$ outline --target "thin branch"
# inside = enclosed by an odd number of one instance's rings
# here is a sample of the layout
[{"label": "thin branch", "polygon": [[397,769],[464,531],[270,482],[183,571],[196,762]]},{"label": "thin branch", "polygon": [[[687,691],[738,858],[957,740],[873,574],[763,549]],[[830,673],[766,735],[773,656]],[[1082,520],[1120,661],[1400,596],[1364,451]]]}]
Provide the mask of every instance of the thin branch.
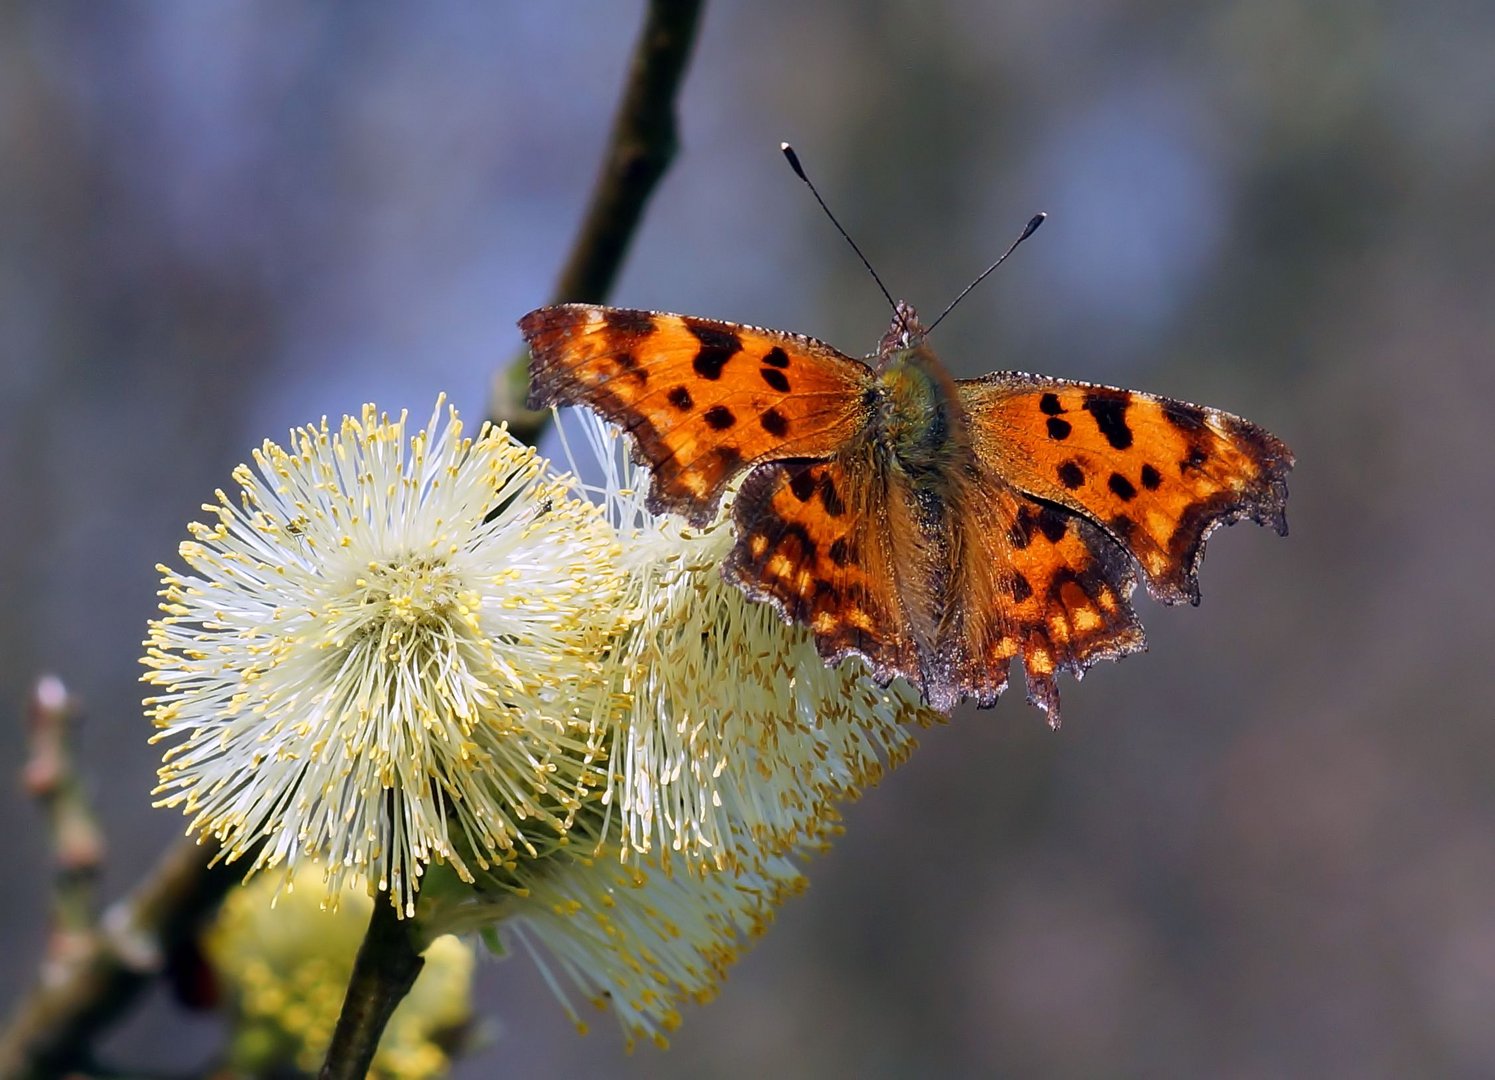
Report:
[{"label": "thin branch", "polygon": [[359,949],[343,1006],[320,1075],[321,1080],[358,1080],[366,1075],[388,1020],[413,985],[426,962],[414,946],[414,920],[405,920],[387,895],[377,897],[367,933]]},{"label": "thin branch", "polygon": [[64,963],[46,964],[41,983],[18,1007],[0,1038],[0,1075],[8,1077],[40,1077],[60,1075],[88,1065],[93,1040],[117,1021],[165,968],[166,958],[195,938],[202,923],[240,877],[227,867],[208,865],[217,853],[216,844],[178,843],[130,895],[107,910],[98,927],[82,936]]},{"label": "thin branch", "polygon": [[192,843],[179,844],[131,894],[96,918],[96,883],[105,848],[103,836],[73,764],[72,743],[78,705],[58,678],[44,675],[36,684],[26,709],[29,751],[22,778],[26,789],[47,811],[55,857],[51,929],[37,987],[19,1003],[0,1037],[0,1075],[11,1077],[54,1076],[89,1065],[93,1038],[112,1024],[164,968],[166,959],[193,939],[199,926],[238,877],[222,868],[208,869],[217,847]]},{"label": "thin branch", "polygon": [[655,0],[651,5],[631,62],[629,80],[616,115],[607,155],[573,249],[557,283],[553,301],[601,302],[609,293],[650,196],[678,149],[675,103],[699,21],[701,0]]},{"label": "thin branch", "polygon": [[[676,101],[697,31],[703,0],[652,0],[631,61],[628,79],[615,119],[601,170],[579,231],[550,301],[600,303],[607,298],[651,195],[677,151]],[[528,356],[524,351],[496,376],[490,412],[495,420],[507,420],[513,435],[533,444],[549,421],[550,413],[527,410]]]},{"label": "thin branch", "polygon": [[46,964],[63,963],[94,927],[96,915],[96,885],[105,843],[84,787],[74,769],[72,746],[74,731],[79,715],[78,704],[57,676],[46,675],[37,680],[26,708],[29,751],[23,774],[23,787],[47,814],[54,857],[50,934]]}]

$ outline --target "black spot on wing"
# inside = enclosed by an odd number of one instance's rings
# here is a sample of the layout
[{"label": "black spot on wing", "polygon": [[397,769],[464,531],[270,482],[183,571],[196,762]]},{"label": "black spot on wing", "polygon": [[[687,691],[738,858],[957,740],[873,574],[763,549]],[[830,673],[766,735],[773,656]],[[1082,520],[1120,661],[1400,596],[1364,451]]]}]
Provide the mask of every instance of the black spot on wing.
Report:
[{"label": "black spot on wing", "polygon": [[826,513],[832,517],[838,517],[844,514],[846,508],[843,500],[828,470],[821,477],[819,489],[820,497]]},{"label": "black spot on wing", "polygon": [[1009,584],[1012,596],[1015,601],[1020,603],[1033,596],[1033,590],[1030,583],[1023,574],[1013,571]]},{"label": "black spot on wing", "polygon": [[1052,543],[1058,543],[1068,530],[1068,522],[1064,513],[1051,506],[1043,506],[1037,514],[1037,529]]},{"label": "black spot on wing", "polygon": [[1083,406],[1093,417],[1098,429],[1106,438],[1110,446],[1115,449],[1127,449],[1132,445],[1133,435],[1126,421],[1126,414],[1129,403],[1127,396],[1123,393],[1113,391],[1091,390],[1085,395]]},{"label": "black spot on wing", "polygon": [[1161,485],[1162,479],[1161,475],[1157,469],[1151,464],[1144,464],[1141,471],[1141,479],[1143,486],[1149,490],[1156,490]]},{"label": "black spot on wing", "polygon": [[624,351],[613,356],[612,361],[620,371],[621,376],[629,379],[640,386],[647,384],[649,376],[648,371],[639,362],[632,352]]},{"label": "black spot on wing", "polygon": [[711,407],[703,414],[703,419],[713,430],[720,431],[728,429],[735,425],[737,419],[730,409],[719,404]]},{"label": "black spot on wing", "polygon": [[800,549],[797,555],[796,561],[813,561],[817,553],[817,545],[804,525],[798,522],[784,522],[779,532],[779,541],[776,545],[781,552],[784,548],[783,540],[792,539],[798,543]]},{"label": "black spot on wing", "polygon": [[1134,485],[1124,476],[1117,472],[1113,472],[1109,478],[1107,486],[1111,492],[1124,501],[1130,501],[1136,496],[1137,491]]},{"label": "black spot on wing", "polygon": [[1066,489],[1075,490],[1084,484],[1085,478],[1083,471],[1075,461],[1071,460],[1062,464],[1057,471],[1057,475],[1060,482]]},{"label": "black spot on wing", "polygon": [[693,369],[702,377],[713,381],[719,379],[726,363],[742,349],[742,343],[736,334],[716,327],[697,324],[687,324],[688,329],[702,345],[693,362]]},{"label": "black spot on wing", "polygon": [[774,368],[787,368],[790,363],[790,359],[783,349],[775,345],[763,358],[763,363]]},{"label": "black spot on wing", "polygon": [[767,433],[776,437],[782,437],[786,435],[789,429],[789,421],[775,408],[769,408],[760,417],[760,424]]},{"label": "black spot on wing", "polygon": [[1066,412],[1062,405],[1056,393],[1046,392],[1041,396],[1039,406],[1041,411],[1046,415],[1053,416]]},{"label": "black spot on wing", "polygon": [[1048,582],[1047,591],[1049,602],[1067,615],[1071,613],[1070,606],[1066,603],[1065,586],[1074,586],[1090,600],[1091,594],[1084,584],[1086,571],[1078,571],[1068,566],[1064,566],[1055,569]]},{"label": "black spot on wing", "polygon": [[693,408],[693,399],[686,387],[682,386],[675,386],[667,394],[667,399],[671,406],[680,411],[687,412]]},{"label": "black spot on wing", "polygon": [[1072,426],[1069,422],[1057,417],[1050,417],[1047,422],[1047,430],[1050,437],[1057,440],[1064,440],[1069,436],[1072,430]]},{"label": "black spot on wing", "polygon": [[787,377],[782,371],[772,367],[765,367],[760,369],[760,374],[766,384],[778,392],[787,393],[790,389],[790,383]]},{"label": "black spot on wing", "polygon": [[621,309],[606,309],[603,313],[603,322],[609,330],[622,335],[643,336],[653,333],[656,324],[648,311]]},{"label": "black spot on wing", "polygon": [[791,473],[789,481],[789,487],[794,496],[801,502],[808,502],[814,495],[817,487],[816,480],[810,468],[804,467]]},{"label": "black spot on wing", "polygon": [[1198,407],[1177,401],[1167,401],[1162,404],[1162,411],[1165,418],[1170,424],[1181,431],[1192,434],[1204,430],[1206,426],[1204,411]]},{"label": "black spot on wing", "polygon": [[1028,505],[1020,505],[1015,521],[1009,531],[1009,540],[1015,550],[1025,550],[1031,543],[1033,535],[1037,528],[1036,516]]}]

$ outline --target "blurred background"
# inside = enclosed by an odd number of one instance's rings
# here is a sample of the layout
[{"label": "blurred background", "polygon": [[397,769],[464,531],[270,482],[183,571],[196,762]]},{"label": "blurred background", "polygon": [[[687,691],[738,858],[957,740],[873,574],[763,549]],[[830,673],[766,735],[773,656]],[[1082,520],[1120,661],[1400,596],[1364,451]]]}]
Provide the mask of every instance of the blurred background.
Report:
[{"label": "blurred background", "polygon": [[[478,994],[499,1035],[459,1076],[1489,1075],[1495,1072],[1495,478],[1495,6],[1473,2],[1014,2],[711,3],[682,98],[682,150],[648,214],[612,300],[807,332],[861,355],[886,328],[883,299],[777,153],[787,138],[894,292],[934,314],[1042,208],[1047,227],[940,328],[935,345],[960,376],[1011,367],[1133,386],[1222,407],[1267,425],[1297,451],[1286,541],[1248,525],[1215,535],[1197,610],[1141,603],[1152,651],[1064,684],[1065,729],[1054,735],[1015,690],[991,713],[960,712],[848,815],[846,835],[709,1007],[689,1010],[669,1052],[624,1053],[610,1022],[579,1039],[526,958],[482,965]],[[425,416],[442,389],[472,418],[484,413],[490,376],[519,347],[514,319],[546,299],[592,184],[641,11],[638,3],[329,5],[161,0],[151,4],[0,4],[0,702],[16,713],[34,674],[56,670],[88,705],[80,753],[109,832],[105,894],[116,897],[183,828],[181,816],[148,807],[158,753],[147,745],[137,661],[158,578],[199,506],[263,437],[371,402]],[[46,851],[39,813],[12,783],[0,788],[7,917],[0,925],[0,1009],[30,985],[41,952]],[[207,1060],[219,1035],[156,1000],[108,1043],[120,1063],[157,1068]],[[3,760],[20,763],[21,731],[0,728]]]}]

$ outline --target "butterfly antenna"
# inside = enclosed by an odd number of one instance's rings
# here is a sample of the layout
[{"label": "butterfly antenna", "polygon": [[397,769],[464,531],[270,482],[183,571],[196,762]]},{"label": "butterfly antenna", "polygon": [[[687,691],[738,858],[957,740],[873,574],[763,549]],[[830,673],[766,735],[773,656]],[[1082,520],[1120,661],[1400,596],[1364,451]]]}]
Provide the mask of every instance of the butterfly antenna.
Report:
[{"label": "butterfly antenna", "polygon": [[[781,150],[796,175],[804,182],[823,211],[838,231],[855,252],[876,283],[902,324],[903,314],[867,258],[832,213],[805,172],[792,146],[786,142],[781,142]],[[905,332],[909,329],[905,323]]]},{"label": "butterfly antenna", "polygon": [[1000,258],[983,272],[962,291],[933,322],[925,333],[931,333],[938,324],[978,285],[999,266],[1027,239],[1031,236],[1046,219],[1046,213],[1039,212],[1030,220],[1021,234]]}]

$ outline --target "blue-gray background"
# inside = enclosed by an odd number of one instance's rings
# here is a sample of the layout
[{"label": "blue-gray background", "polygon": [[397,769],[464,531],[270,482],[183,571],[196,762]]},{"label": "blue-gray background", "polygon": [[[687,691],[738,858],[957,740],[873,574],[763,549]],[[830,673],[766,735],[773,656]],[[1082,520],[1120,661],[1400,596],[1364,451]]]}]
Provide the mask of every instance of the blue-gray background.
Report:
[{"label": "blue-gray background", "polygon": [[[1153,651],[1064,685],[1066,728],[1054,736],[1014,692],[993,713],[960,713],[849,814],[847,834],[708,1008],[689,1010],[671,1052],[624,1056],[606,1020],[578,1039],[525,959],[482,968],[478,995],[501,1036],[462,1076],[1381,1075],[1495,1073],[1495,594],[1491,400],[1495,400],[1495,6],[1473,2],[840,2],[713,5],[683,94],[681,154],[650,209],[614,300],[811,332],[858,354],[873,346],[888,317],[880,296],[776,153],[788,138],[895,292],[936,311],[1040,208],[1052,216],[1037,238],[942,327],[935,344],[960,375],[1014,367],[1145,388],[1238,411],[1276,430],[1298,452],[1287,541],[1246,526],[1215,537],[1197,611],[1143,607]],[[516,350],[515,317],[545,300],[593,179],[640,12],[633,2],[323,5],[162,0],[149,4],[5,4],[0,11],[0,702],[13,711],[36,671],[57,670],[89,704],[82,756],[109,832],[108,894],[133,881],[182,822],[147,805],[155,760],[134,679],[157,576],[201,503],[263,436],[371,401],[425,415],[439,389],[480,416],[492,372]],[[38,812],[8,784],[0,792],[8,917],[0,923],[0,986],[8,1003],[31,981],[40,950],[45,848]],[[184,1021],[158,1003],[110,1042],[122,1063],[184,1066],[203,1061],[216,1040],[211,1020]],[[6,724],[2,760],[19,762],[22,738]]]}]

